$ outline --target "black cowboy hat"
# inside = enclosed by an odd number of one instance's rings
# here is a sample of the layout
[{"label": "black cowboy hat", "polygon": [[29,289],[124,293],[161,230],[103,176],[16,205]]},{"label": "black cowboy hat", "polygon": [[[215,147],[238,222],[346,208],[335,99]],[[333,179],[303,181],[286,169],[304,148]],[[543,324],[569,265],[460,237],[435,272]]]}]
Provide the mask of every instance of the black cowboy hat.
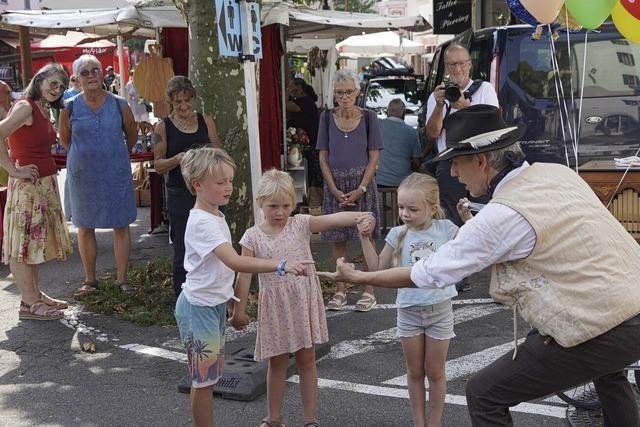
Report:
[{"label": "black cowboy hat", "polygon": [[446,120],[446,149],[433,158],[433,162],[451,159],[458,156],[469,155],[501,149],[515,143],[524,135],[526,127],[522,124],[515,126],[508,126],[504,121],[497,107],[483,104],[477,104],[457,111],[449,115]]}]

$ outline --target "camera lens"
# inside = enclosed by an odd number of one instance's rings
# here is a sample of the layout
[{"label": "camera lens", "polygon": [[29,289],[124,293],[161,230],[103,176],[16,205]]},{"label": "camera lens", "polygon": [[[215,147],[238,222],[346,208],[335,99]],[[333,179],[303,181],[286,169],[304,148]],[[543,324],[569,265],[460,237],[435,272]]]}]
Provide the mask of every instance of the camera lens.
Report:
[{"label": "camera lens", "polygon": [[458,101],[461,96],[461,93],[459,87],[456,83],[447,83],[445,87],[445,91],[444,95],[446,100],[447,100],[451,103],[454,103]]}]

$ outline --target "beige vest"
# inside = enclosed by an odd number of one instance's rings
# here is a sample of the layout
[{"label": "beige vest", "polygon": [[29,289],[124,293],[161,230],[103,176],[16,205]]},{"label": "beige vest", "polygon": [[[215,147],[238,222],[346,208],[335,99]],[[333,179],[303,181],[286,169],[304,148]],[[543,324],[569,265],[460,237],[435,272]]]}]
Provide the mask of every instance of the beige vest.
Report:
[{"label": "beige vest", "polygon": [[495,300],[509,306],[515,306],[525,320],[542,334],[551,336],[563,347],[572,347],[599,335],[640,313],[640,247],[600,201],[585,182],[572,170],[562,165],[536,163],[503,185],[494,195],[491,202],[503,204],[520,213],[531,225],[536,234],[536,244],[530,255],[525,259],[493,265],[490,293]]}]

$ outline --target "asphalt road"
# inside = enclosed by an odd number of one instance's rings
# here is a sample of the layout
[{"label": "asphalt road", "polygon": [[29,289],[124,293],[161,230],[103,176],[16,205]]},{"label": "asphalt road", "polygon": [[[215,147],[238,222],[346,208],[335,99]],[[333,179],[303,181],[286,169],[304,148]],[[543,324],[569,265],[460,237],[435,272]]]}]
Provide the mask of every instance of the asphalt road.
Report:
[{"label": "asphalt road", "polygon": [[[76,304],[65,320],[51,322],[17,321],[19,297],[7,266],[0,266],[0,426],[186,426],[191,424],[189,397],[177,391],[178,382],[186,375],[186,367],[176,328],[140,327],[114,318],[86,313]],[[344,311],[328,316],[331,347],[329,353],[318,361],[319,389],[319,418],[323,426],[410,426],[411,421],[402,352],[394,333],[395,322],[394,291],[378,291],[379,306],[368,313],[357,313],[352,310],[358,294],[349,295],[350,304]],[[457,337],[452,340],[447,365],[448,393],[443,422],[444,426],[470,426],[465,404],[464,393],[466,381],[476,371],[511,348],[512,330],[511,312],[490,302],[488,294],[488,274],[472,276],[473,289],[461,295],[454,304]],[[76,251],[68,261],[45,264],[40,271],[41,287],[53,296],[69,296],[82,280],[82,268]],[[262,395],[249,403],[215,398],[215,419],[218,426],[256,426],[266,412],[266,397]],[[566,426],[565,405],[553,399],[529,403],[512,411],[516,426]],[[148,228],[148,209],[139,209],[139,219],[132,228],[134,239],[133,262],[141,262],[154,256],[170,253],[166,235],[145,235]],[[284,411],[287,426],[303,425],[296,375],[289,378]],[[98,271],[107,271],[112,265],[112,234],[107,231],[98,233],[99,248]],[[251,332],[245,334],[229,333],[227,349],[252,348],[255,335]],[[79,342],[86,335],[97,343],[97,353],[82,353]],[[329,247],[316,242],[312,248],[323,257]],[[519,336],[524,337],[528,327],[520,321]]]}]

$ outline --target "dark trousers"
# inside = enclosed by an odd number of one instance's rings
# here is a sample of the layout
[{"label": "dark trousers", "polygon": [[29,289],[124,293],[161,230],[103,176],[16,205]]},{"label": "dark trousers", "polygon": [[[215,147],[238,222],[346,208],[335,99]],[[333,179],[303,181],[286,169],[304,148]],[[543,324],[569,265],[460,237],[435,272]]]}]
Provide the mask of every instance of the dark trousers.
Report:
[{"label": "dark trousers", "polygon": [[196,198],[186,190],[167,188],[167,207],[170,227],[169,231],[174,250],[172,263],[173,283],[174,292],[177,298],[181,291],[181,287],[186,278],[186,272],[184,268],[184,257],[185,251],[184,236],[190,209],[194,206]]},{"label": "dark trousers", "polygon": [[513,351],[506,354],[479,372],[468,382],[466,392],[468,407],[473,426],[511,426],[513,422],[508,408],[523,402],[543,397],[578,385],[593,380],[603,408],[605,427],[639,427],[640,421],[634,393],[622,369],[640,359],[640,316],[636,316],[605,333],[582,344],[569,348],[559,346],[555,341],[545,344],[546,339],[535,330],[530,333],[523,344],[519,345],[516,359],[512,360]]},{"label": "dark trousers", "polygon": [[436,174],[436,179],[438,183],[440,198],[440,204],[447,218],[453,222],[459,227],[464,224],[457,211],[456,205],[460,199],[466,197],[471,201],[487,204],[491,197],[485,196],[474,198],[469,195],[464,185],[459,182],[457,178],[451,176],[451,161],[442,161],[437,163]]}]

